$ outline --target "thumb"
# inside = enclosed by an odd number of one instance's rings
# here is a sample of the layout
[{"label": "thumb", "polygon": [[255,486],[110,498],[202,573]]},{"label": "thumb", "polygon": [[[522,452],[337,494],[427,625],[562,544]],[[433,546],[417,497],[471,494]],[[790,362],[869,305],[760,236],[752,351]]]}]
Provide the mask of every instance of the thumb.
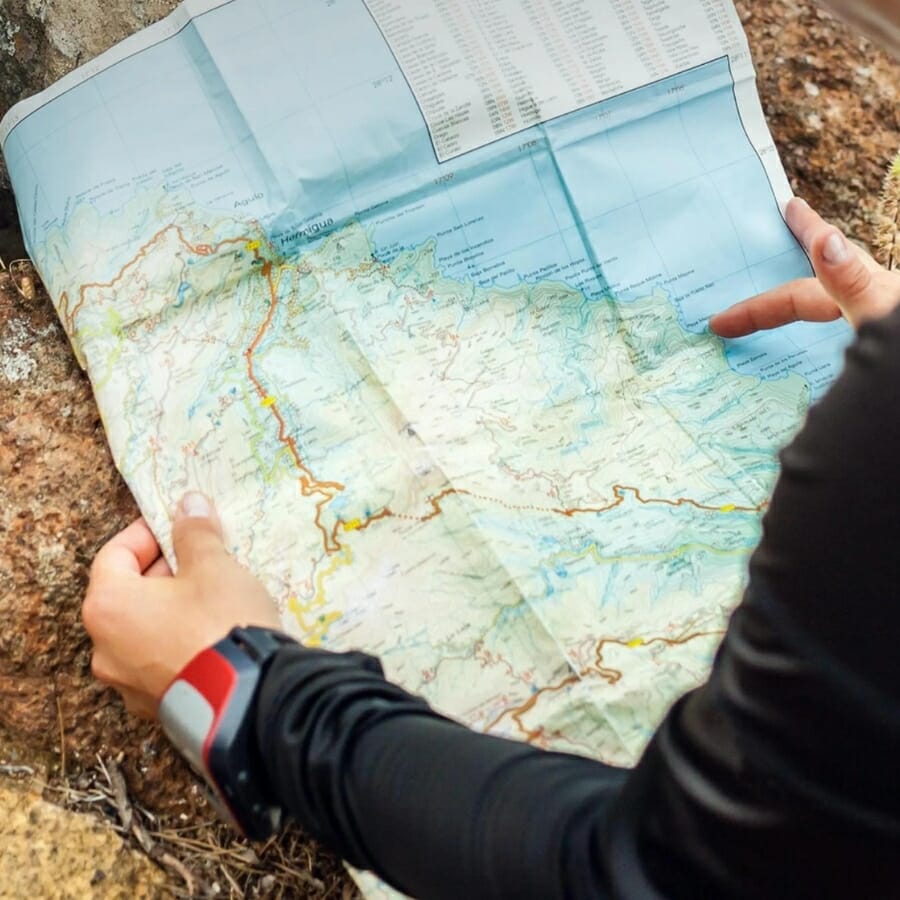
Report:
[{"label": "thumb", "polygon": [[787,208],[788,223],[807,251],[821,285],[837,303],[845,317],[856,327],[862,318],[869,318],[881,308],[884,300],[882,287],[876,276],[879,268],[875,262],[847,239],[841,231],[828,223],[802,201],[794,200]]},{"label": "thumb", "polygon": [[212,503],[204,494],[197,492],[189,492],[180,501],[175,514],[172,537],[179,575],[189,575],[193,570],[227,556],[222,534],[221,525]]},{"label": "thumb", "polygon": [[851,244],[837,228],[828,226],[824,232],[815,236],[809,249],[814,268],[821,283],[838,304],[847,318],[856,326],[862,318],[870,317],[873,310],[877,310],[882,306],[883,292],[873,269],[867,265],[861,252]]}]

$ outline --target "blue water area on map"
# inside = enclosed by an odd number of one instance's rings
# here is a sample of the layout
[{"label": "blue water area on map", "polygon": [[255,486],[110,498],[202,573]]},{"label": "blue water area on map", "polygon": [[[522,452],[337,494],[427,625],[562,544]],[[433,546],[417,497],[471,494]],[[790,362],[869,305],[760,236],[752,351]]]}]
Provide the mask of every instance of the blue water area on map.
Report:
[{"label": "blue water area on map", "polygon": [[[743,128],[726,58],[620,97],[586,108],[439,165],[417,104],[396,62],[361,0],[299,5],[289,0],[237,0],[199,17],[180,33],[99,73],[19,123],[4,146],[30,251],[39,260],[46,233],[65,224],[80,204],[91,204],[103,215],[114,214],[141,192],[164,189],[210,212],[259,220],[283,253],[302,252],[351,218],[367,225],[378,257],[391,260],[404,250],[433,240],[437,263],[446,275],[485,287],[554,280],[573,285],[591,301],[610,296],[623,303],[661,291],[673,304],[685,329],[701,331],[710,314],[757,292],[811,273],[807,259],[783,223],[765,171]],[[849,333],[843,324],[829,325],[800,325],[729,345],[729,362],[738,371],[771,379],[795,371],[807,378],[816,396],[834,377]]]}]

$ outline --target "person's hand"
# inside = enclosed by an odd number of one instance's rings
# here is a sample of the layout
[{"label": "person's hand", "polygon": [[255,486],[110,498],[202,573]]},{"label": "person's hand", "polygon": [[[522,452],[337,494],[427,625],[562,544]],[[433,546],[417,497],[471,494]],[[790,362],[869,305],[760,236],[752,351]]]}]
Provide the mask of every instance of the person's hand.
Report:
[{"label": "person's hand", "polygon": [[145,521],[139,519],[107,543],[94,559],[83,609],[83,622],[94,643],[92,670],[96,678],[118,689],[130,711],[150,719],[155,716],[160,699],[172,680],[197,653],[224,637],[233,627],[253,625],[280,628],[279,612],[260,582],[226,553],[219,522],[208,500],[201,494],[191,493],[182,500],[174,521],[173,541],[178,567],[177,575],[173,575]]},{"label": "person's hand", "polygon": [[709,324],[711,331],[722,338],[736,338],[799,321],[830,322],[844,316],[856,329],[865,321],[886,315],[900,303],[900,273],[885,270],[865,251],[851,242],[836,228],[828,224],[803,200],[795,199],[788,205],[786,215],[788,224],[811,258],[817,277],[795,281],[742,302],[711,318]]}]

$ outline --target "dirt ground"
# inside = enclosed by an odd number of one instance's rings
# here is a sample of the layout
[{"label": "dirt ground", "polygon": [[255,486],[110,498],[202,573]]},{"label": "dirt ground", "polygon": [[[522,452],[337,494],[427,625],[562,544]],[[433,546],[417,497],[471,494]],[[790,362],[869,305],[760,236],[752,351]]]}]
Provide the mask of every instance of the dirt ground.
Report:
[{"label": "dirt ground", "polygon": [[[0,621],[0,800],[14,790],[15,804],[34,803],[34,778],[13,777],[26,765],[58,788],[45,793],[48,799],[104,813],[139,846],[132,827],[124,828],[114,788],[98,774],[97,761],[119,759],[129,802],[153,815],[138,814],[145,835],[166,827],[187,828],[210,817],[194,781],[154,728],[129,720],[115,697],[90,680],[88,642],[78,618],[89,562],[100,545],[138,514],[133,501],[111,462],[89,385],[72,357],[49,300],[24,266],[0,275]],[[764,106],[795,190],[864,244],[874,237],[883,174],[900,145],[900,67],[806,0],[738,0],[757,62]],[[266,859],[235,864],[237,884],[203,866],[183,845],[164,845],[179,865],[161,864],[172,891],[210,896],[216,883],[219,896],[272,896],[272,882],[265,882]],[[341,897],[348,889],[334,858],[293,834],[284,849],[271,849],[270,866],[282,865],[287,852],[294,855],[298,872],[286,897]],[[21,253],[10,197],[0,192],[0,254],[7,262]],[[28,828],[18,844],[3,836],[3,861],[15,860],[23,872],[44,865]],[[16,81],[17,91],[36,85],[27,76],[27,59]],[[247,850],[231,846],[220,858]],[[0,86],[0,98],[17,99]],[[115,896],[94,892],[71,896]],[[188,881],[177,865],[189,867]],[[220,831],[208,839],[222,842]]]}]

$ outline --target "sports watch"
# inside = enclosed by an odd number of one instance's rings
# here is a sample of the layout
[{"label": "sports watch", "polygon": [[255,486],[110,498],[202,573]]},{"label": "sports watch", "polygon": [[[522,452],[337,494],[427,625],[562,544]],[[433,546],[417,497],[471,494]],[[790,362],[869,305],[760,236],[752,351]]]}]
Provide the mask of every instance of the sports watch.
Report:
[{"label": "sports watch", "polygon": [[251,840],[264,840],[280,828],[283,810],[271,795],[262,768],[256,743],[253,709],[257,692],[268,664],[281,647],[294,641],[282,633],[264,628],[236,628],[225,638],[194,657],[174,680],[163,696],[158,713],[162,727],[173,744],[209,786],[213,805],[223,819],[233,825]]}]

